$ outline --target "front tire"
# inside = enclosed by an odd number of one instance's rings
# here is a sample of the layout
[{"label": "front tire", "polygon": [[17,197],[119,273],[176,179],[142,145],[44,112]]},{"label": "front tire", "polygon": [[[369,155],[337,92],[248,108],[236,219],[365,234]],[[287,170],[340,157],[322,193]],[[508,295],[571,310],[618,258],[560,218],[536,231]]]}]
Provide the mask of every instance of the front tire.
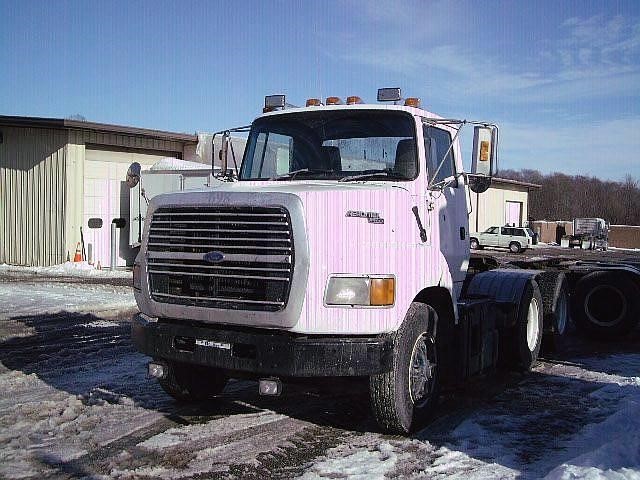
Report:
[{"label": "front tire", "polygon": [[470,241],[470,247],[473,251],[474,250],[480,249],[480,245],[477,239],[475,238],[471,238]]},{"label": "front tire", "polygon": [[158,381],[163,390],[179,402],[200,401],[208,399],[220,393],[224,388],[229,379],[214,369],[198,365],[194,365],[171,361],[167,361],[168,371],[166,377],[158,379]]},{"label": "front tire", "polygon": [[436,338],[434,334],[437,321],[437,312],[431,307],[414,301],[410,307],[402,325],[396,334],[394,341],[393,364],[391,371],[370,376],[370,399],[373,413],[380,428],[389,433],[407,434],[425,423],[437,403],[439,388],[439,376]]}]

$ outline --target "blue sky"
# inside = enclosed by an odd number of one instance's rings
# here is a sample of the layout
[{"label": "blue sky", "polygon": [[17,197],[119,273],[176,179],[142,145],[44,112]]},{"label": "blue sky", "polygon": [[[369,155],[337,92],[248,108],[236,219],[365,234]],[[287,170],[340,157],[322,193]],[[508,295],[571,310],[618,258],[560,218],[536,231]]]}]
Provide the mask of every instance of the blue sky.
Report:
[{"label": "blue sky", "polygon": [[302,105],[307,97],[360,95],[366,101],[374,101],[377,87],[400,86],[406,96],[420,96],[424,107],[443,116],[495,121],[501,128],[501,165],[510,168],[529,168],[621,180],[628,172],[640,180],[640,1],[397,1],[195,2],[133,1],[121,2],[0,0],[0,114],[60,117],[82,114],[87,120],[183,132],[213,131],[249,123],[261,110],[265,94],[286,92],[289,102]]}]

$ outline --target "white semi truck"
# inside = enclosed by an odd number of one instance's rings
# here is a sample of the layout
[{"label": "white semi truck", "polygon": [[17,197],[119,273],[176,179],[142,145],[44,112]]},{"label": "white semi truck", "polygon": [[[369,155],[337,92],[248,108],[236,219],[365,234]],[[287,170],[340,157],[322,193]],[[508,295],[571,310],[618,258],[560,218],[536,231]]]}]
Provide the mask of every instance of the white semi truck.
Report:
[{"label": "white semi truck", "polygon": [[[417,98],[401,99],[400,89],[380,89],[377,104],[363,104],[359,97],[309,99],[305,108],[289,108],[283,95],[266,97],[264,113],[253,122],[237,180],[210,188],[160,195],[152,199],[146,216],[141,248],[134,267],[134,290],[140,313],[133,318],[132,337],[137,348],[152,358],[148,370],[169,394],[180,400],[203,399],[221,392],[230,377],[256,378],[261,395],[279,395],[287,379],[305,377],[367,376],[373,414],[383,431],[406,433],[423,424],[434,409],[440,386],[501,366],[526,371],[535,363],[543,341],[558,346],[565,332],[570,308],[579,327],[594,334],[624,334],[634,327],[640,315],[640,270],[636,264],[586,264],[577,262],[550,270],[525,268],[499,269],[493,260],[469,257],[469,190],[486,191],[497,166],[497,126],[484,122],[446,119],[422,109]],[[474,127],[472,172],[464,173],[458,133],[466,124]]]}]

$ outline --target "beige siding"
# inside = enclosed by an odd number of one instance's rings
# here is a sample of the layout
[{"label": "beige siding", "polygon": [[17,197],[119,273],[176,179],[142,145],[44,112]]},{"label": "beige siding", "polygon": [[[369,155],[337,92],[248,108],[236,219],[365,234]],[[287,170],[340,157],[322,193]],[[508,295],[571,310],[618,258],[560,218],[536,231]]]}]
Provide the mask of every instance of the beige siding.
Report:
[{"label": "beige siding", "polygon": [[485,192],[480,194],[470,192],[471,198],[472,211],[469,217],[469,227],[471,231],[482,231],[491,226],[503,226],[506,222],[505,211],[507,202],[518,202],[522,203],[522,220],[523,224],[527,220],[528,212],[528,192],[526,188],[521,186],[505,184],[495,184]]},{"label": "beige siding", "polygon": [[66,253],[64,248],[65,220],[65,210],[64,206],[66,192],[65,171],[66,165],[65,146],[68,134],[65,130],[26,128],[1,127],[4,139],[0,147],[0,263],[24,265],[47,265],[59,263],[65,259]]}]

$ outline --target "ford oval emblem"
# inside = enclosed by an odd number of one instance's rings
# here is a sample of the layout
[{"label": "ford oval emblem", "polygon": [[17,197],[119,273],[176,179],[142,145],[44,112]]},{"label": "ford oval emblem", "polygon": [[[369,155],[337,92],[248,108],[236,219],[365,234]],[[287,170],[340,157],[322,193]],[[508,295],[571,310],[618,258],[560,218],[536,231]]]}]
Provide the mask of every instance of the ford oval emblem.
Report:
[{"label": "ford oval emblem", "polygon": [[208,252],[204,255],[203,260],[208,263],[218,263],[223,261],[224,259],[224,255],[222,252],[216,251],[210,251],[212,252]]}]

